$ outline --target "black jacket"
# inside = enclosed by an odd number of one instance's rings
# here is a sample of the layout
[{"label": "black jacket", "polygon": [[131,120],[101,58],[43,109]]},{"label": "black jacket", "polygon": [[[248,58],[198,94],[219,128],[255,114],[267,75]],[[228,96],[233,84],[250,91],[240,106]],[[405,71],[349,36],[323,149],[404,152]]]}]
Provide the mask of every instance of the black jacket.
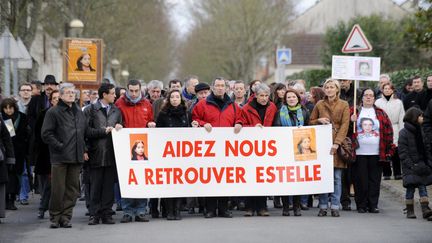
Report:
[{"label": "black jacket", "polygon": [[43,141],[41,136],[41,132],[44,120],[46,113],[49,108],[44,110],[43,110],[39,115],[36,122],[34,130],[34,139],[33,154],[35,166],[34,173],[40,175],[46,175],[51,173],[51,165],[50,158],[49,149],[48,145],[44,142]]},{"label": "black jacket", "polygon": [[37,118],[42,111],[49,107],[49,105],[47,106],[49,98],[48,97],[45,93],[46,92],[42,92],[41,95],[32,96],[32,97],[28,105],[27,111],[27,115],[29,120],[29,122],[31,129],[34,129],[37,119]]},{"label": "black jacket", "polygon": [[156,122],[156,126],[159,127],[190,127],[191,125],[191,118],[190,113],[186,111],[186,107],[181,107],[176,109],[172,108],[165,111],[163,110],[160,112]]},{"label": "black jacket", "polygon": [[84,110],[84,114],[87,119],[88,128],[86,132],[87,142],[87,147],[89,158],[89,163],[91,167],[107,167],[115,165],[115,158],[111,132],[108,134],[105,133],[106,127],[115,127],[116,124],[122,124],[122,115],[119,109],[115,105],[111,104],[108,114],[106,113],[106,109],[101,106],[100,100],[94,104],[87,106]]},{"label": "black jacket", "polygon": [[[304,126],[308,125],[309,123],[310,113],[306,108],[302,106],[301,108],[304,121]],[[275,117],[273,122],[273,126],[282,126],[281,120],[280,117],[280,109],[276,112]],[[297,120],[296,116],[297,116],[296,112],[290,111],[289,110],[290,119],[292,124],[296,124]]]},{"label": "black jacket", "polygon": [[87,125],[85,117],[79,106],[75,103],[70,107],[60,100],[57,106],[53,107],[47,111],[43,124],[41,134],[43,141],[49,145],[51,164],[60,164],[67,163],[65,164],[84,163],[85,142],[85,130]]},{"label": "black jacket", "polygon": [[429,103],[429,102],[432,98],[432,89],[427,89],[423,91],[416,96],[415,104],[419,106],[422,111],[425,111]]},{"label": "black jacket", "polygon": [[426,109],[423,115],[424,118],[423,127],[424,132],[425,136],[425,140],[424,138],[426,145],[427,145],[432,147],[432,100],[430,100]]},{"label": "black jacket", "polygon": [[398,150],[400,158],[402,169],[403,174],[404,186],[408,186],[429,185],[432,181],[432,167],[431,169],[432,156],[431,152],[429,148],[422,140],[422,132],[419,126],[418,127],[408,122],[405,122],[404,127],[399,133]]},{"label": "black jacket", "polygon": [[418,104],[416,104],[417,96],[424,91],[418,92],[413,91],[411,92],[405,96],[405,100],[404,98],[403,103],[405,111],[414,106]]},{"label": "black jacket", "polygon": [[[15,172],[19,175],[23,174],[24,169],[24,165],[28,165],[27,160],[28,162],[28,147],[30,135],[30,128],[28,125],[27,117],[24,113],[17,111],[12,116],[14,117],[12,118],[15,128],[15,136],[11,137],[12,142],[15,156]],[[3,111],[2,116],[4,120],[9,119]]]},{"label": "black jacket", "polygon": [[6,184],[8,181],[8,170],[7,166],[15,164],[15,158],[13,146],[11,138],[6,126],[3,120],[0,117],[0,148],[1,152],[3,155],[3,160],[0,160],[0,184]]}]

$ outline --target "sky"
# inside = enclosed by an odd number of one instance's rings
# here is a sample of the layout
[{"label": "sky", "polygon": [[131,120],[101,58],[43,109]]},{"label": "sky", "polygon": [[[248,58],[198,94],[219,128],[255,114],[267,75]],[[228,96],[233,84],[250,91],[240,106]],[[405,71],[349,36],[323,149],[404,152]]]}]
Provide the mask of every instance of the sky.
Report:
[{"label": "sky", "polygon": [[[188,5],[193,4],[194,0],[167,0],[168,3],[172,5],[171,9],[171,13],[172,19],[171,19],[176,27],[176,31],[182,36],[183,36],[190,30],[192,22],[190,20],[191,18],[188,12]],[[301,14],[309,8],[313,6],[317,2],[320,0],[292,0],[294,5],[294,9],[297,14]],[[407,0],[392,0],[399,4]]]}]

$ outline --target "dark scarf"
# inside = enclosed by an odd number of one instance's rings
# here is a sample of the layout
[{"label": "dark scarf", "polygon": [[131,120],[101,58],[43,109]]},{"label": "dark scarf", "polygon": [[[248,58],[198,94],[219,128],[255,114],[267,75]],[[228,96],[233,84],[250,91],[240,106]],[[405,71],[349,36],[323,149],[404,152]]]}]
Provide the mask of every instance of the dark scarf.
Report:
[{"label": "dark scarf", "polygon": [[387,96],[383,94],[383,98],[384,96],[386,100],[389,101],[391,99],[392,95]]},{"label": "dark scarf", "polygon": [[261,105],[261,104],[257,102],[256,98],[254,98],[251,102],[251,106],[255,108],[258,113],[260,117],[260,119],[263,123],[265,116],[266,110],[268,106],[268,104],[264,105]]},{"label": "dark scarf", "polygon": [[167,114],[178,117],[183,116],[185,113],[186,115],[186,107],[182,105],[180,105],[176,107],[171,106],[166,110]]}]

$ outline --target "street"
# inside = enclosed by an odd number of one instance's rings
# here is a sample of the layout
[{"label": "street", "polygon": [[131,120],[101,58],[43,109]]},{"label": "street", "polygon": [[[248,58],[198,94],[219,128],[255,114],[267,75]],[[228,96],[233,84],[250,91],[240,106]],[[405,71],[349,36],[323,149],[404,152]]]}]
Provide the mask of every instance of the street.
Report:
[{"label": "street", "polygon": [[[281,210],[270,207],[271,217],[256,217],[247,218],[243,217],[243,212],[234,211],[234,218],[230,219],[221,218],[205,219],[199,215],[187,215],[187,212],[183,212],[183,221],[168,221],[164,219],[153,219],[148,223],[136,223],[120,224],[121,212],[114,216],[116,225],[105,225],[87,226],[88,217],[84,216],[85,210],[84,201],[77,202],[72,221],[73,229],[49,229],[48,219],[40,220],[36,219],[38,195],[34,195],[29,206],[18,205],[19,211],[7,211],[7,216],[0,225],[0,242],[63,242],[129,242],[134,241],[157,242],[294,242],[431,242],[432,236],[432,222],[428,222],[421,218],[419,206],[415,207],[417,219],[412,220],[406,219],[402,212],[404,206],[399,198],[382,189],[380,204],[381,214],[359,214],[355,211],[347,212],[341,211],[341,218],[333,218],[329,216],[322,218],[316,216],[318,211],[316,208],[303,212],[303,217],[281,217]],[[272,205],[272,201],[268,201],[268,206]]]}]

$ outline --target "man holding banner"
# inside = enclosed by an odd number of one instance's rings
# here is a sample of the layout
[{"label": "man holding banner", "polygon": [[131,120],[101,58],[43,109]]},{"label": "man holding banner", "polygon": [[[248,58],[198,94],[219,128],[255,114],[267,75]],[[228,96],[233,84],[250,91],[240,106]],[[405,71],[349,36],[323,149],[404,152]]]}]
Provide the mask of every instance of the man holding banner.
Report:
[{"label": "man holding banner", "polygon": [[[157,125],[153,120],[153,115],[152,106],[149,101],[145,99],[141,91],[141,83],[137,80],[129,80],[127,87],[127,91],[124,96],[121,97],[117,100],[116,105],[121,111],[124,124],[124,127],[129,128],[142,128],[146,127],[153,128]],[[122,206],[124,215],[120,223],[127,223],[132,221],[132,216],[135,215],[135,222],[148,222],[149,220],[146,215],[147,199],[122,198]]]},{"label": "man holding banner", "polygon": [[[226,93],[227,82],[221,77],[217,77],[212,83],[212,92],[205,100],[201,100],[194,108],[192,112],[192,120],[197,121],[199,125],[205,128],[210,133],[213,127],[235,127],[233,132],[238,133],[242,127],[241,122],[241,108],[234,102],[233,102]],[[216,214],[216,210],[218,207],[218,216],[221,217],[231,218],[232,214],[228,209],[228,197],[208,197],[206,200],[206,211],[205,218],[213,218]]]}]

